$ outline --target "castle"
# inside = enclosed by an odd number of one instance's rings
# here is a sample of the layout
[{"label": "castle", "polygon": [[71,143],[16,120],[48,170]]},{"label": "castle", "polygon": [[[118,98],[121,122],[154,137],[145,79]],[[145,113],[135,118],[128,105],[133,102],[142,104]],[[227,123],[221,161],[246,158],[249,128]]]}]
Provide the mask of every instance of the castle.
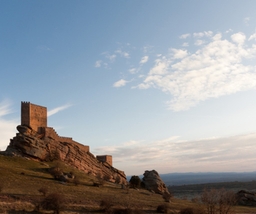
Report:
[{"label": "castle", "polygon": [[[55,139],[61,142],[66,142],[74,144],[79,147],[84,149],[82,150],[89,152],[89,146],[83,145],[73,140],[72,138],[59,136],[55,130],[51,127],[47,127],[47,108],[42,106],[36,105],[29,102],[21,102],[21,125],[29,127],[40,135],[42,139],[45,137],[49,137],[53,139]],[[95,157],[101,162],[105,162],[112,166],[112,156],[110,155],[101,155]]]}]

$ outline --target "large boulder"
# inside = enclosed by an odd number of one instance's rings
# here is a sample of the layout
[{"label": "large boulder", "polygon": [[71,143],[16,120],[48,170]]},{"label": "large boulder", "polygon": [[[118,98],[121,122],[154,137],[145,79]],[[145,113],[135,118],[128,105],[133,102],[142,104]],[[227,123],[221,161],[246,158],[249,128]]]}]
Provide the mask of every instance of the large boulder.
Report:
[{"label": "large boulder", "polygon": [[241,190],[236,194],[237,196],[237,201],[239,205],[248,206],[256,206],[256,192],[252,192],[243,190]]},{"label": "large boulder", "polygon": [[142,180],[145,186],[145,188],[149,190],[150,191],[154,191],[154,192],[159,194],[163,194],[165,193],[170,194],[166,186],[160,177],[157,171],[153,170],[149,171],[147,169],[143,175],[145,175],[144,176]]},{"label": "large boulder", "polygon": [[108,178],[108,180],[114,182],[122,184],[127,184],[125,173],[113,167],[106,162],[102,162],[97,159],[93,154],[89,152],[88,147],[71,140],[67,138],[54,137],[54,135],[48,136],[44,136],[39,134],[28,127],[19,125],[16,129],[19,131],[13,139],[11,139],[10,143],[5,152],[0,152],[0,154],[7,155],[27,157],[38,160],[43,161],[59,160],[65,163],[89,174],[96,176],[100,174],[104,178]]}]

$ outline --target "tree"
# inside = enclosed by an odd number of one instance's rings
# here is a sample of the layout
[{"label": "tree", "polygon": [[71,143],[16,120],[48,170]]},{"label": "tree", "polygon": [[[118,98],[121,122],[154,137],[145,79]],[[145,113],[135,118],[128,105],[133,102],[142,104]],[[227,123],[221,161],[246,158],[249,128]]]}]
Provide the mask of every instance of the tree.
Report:
[{"label": "tree", "polygon": [[206,205],[207,213],[210,214],[227,214],[232,213],[232,208],[235,204],[236,202],[236,197],[234,193],[234,192],[223,189],[218,190],[216,189],[211,189],[209,190],[205,189],[202,194],[201,197],[201,201]]},{"label": "tree", "polygon": [[134,176],[136,175],[132,176],[129,182],[131,186],[131,187],[136,188],[140,187],[141,182],[141,178],[140,180],[139,176]]}]

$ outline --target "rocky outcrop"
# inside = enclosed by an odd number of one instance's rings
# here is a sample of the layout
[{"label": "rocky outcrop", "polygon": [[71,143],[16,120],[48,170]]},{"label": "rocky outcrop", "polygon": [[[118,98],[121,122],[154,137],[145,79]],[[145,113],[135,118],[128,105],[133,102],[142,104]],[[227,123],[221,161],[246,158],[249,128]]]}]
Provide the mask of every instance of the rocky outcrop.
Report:
[{"label": "rocky outcrop", "polygon": [[145,186],[145,188],[156,193],[163,194],[165,193],[170,194],[166,186],[160,177],[157,171],[153,170],[149,171],[148,170],[143,174],[144,176],[142,180]]},{"label": "rocky outcrop", "polygon": [[93,154],[90,153],[88,147],[71,140],[63,138],[58,137],[57,139],[51,136],[40,134],[28,127],[19,125],[16,130],[20,131],[16,135],[11,141],[5,152],[1,152],[1,154],[28,157],[42,161],[60,160],[67,164],[85,172],[96,176],[101,175],[101,176],[109,179],[109,181],[125,184],[127,183],[125,173],[113,167],[106,162],[102,162],[96,159]]},{"label": "rocky outcrop", "polygon": [[239,191],[236,195],[237,195],[237,201],[239,205],[248,206],[256,206],[256,192],[251,192],[243,190]]}]

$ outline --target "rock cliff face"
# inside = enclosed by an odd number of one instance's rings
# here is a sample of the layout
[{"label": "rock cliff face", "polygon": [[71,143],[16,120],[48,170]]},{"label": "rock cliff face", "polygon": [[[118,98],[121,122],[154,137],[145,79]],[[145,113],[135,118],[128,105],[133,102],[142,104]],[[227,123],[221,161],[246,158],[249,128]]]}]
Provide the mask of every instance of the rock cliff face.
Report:
[{"label": "rock cliff face", "polygon": [[170,194],[166,186],[160,177],[157,171],[153,170],[149,171],[148,170],[143,174],[144,176],[142,180],[144,183],[145,184],[145,188],[151,191],[153,190],[156,193],[162,194],[166,193]]},{"label": "rock cliff face", "polygon": [[57,137],[59,138],[55,138],[54,135],[48,135],[40,134],[28,127],[19,125],[16,130],[20,131],[16,135],[11,141],[5,152],[0,152],[5,155],[12,155],[19,156],[28,157],[42,161],[60,160],[67,164],[72,166],[89,174],[98,175],[109,178],[110,181],[120,183],[127,184],[126,177],[123,171],[116,169],[106,162],[102,162],[96,159],[93,154],[89,153],[89,147],[78,143],[73,141],[71,143],[68,139]]}]

